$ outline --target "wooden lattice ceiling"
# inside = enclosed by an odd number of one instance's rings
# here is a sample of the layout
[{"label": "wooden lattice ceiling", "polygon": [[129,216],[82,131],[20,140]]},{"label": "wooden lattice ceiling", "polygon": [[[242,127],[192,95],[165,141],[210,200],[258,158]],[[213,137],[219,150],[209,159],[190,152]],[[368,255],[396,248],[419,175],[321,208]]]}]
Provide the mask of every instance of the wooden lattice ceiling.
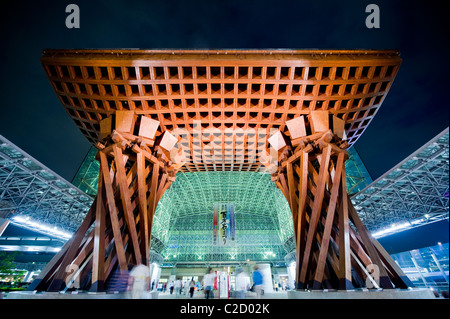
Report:
[{"label": "wooden lattice ceiling", "polygon": [[[377,112],[390,88],[401,63],[398,51],[330,50],[129,50],[45,50],[41,61],[58,97],[73,120],[90,142],[95,145],[99,139],[100,121],[118,110],[134,110],[136,114],[147,116],[159,122],[157,137],[166,130],[171,131],[177,128],[187,129],[192,134],[195,120],[199,120],[202,128],[215,128],[224,133],[226,129],[264,129],[268,132],[273,128],[280,130],[287,138],[291,137],[285,122],[315,110],[326,110],[345,121],[345,130],[349,145],[354,144],[367,127]],[[245,161],[236,166],[232,163],[208,163],[201,165],[186,163],[180,171],[219,170],[258,170],[260,164]],[[225,133],[221,136],[207,140],[222,145],[223,153],[227,153],[227,147],[234,151],[247,149],[247,138],[239,142],[237,136],[229,143],[225,143]],[[193,154],[205,146],[191,143]],[[266,143],[269,134],[260,138],[256,143]]]}]

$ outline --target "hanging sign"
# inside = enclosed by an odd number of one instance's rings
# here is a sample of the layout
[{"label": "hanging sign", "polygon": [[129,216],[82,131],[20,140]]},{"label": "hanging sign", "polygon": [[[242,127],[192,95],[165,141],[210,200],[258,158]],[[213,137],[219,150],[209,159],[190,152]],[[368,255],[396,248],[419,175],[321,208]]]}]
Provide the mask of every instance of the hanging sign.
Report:
[{"label": "hanging sign", "polygon": [[235,218],[234,205],[227,203],[215,203],[214,206],[213,229],[213,245],[220,246],[233,246],[235,242]]}]

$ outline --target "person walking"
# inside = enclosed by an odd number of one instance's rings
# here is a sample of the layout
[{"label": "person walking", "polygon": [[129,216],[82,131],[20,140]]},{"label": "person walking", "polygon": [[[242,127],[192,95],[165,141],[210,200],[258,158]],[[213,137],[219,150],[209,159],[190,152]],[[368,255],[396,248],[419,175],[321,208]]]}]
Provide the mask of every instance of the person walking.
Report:
[{"label": "person walking", "polygon": [[195,282],[193,278],[192,279],[189,284],[189,290],[190,298],[193,298],[194,291],[195,289]]},{"label": "person walking", "polygon": [[214,286],[215,275],[213,274],[212,273],[212,269],[209,269],[207,273],[204,277],[203,280],[203,284],[205,291],[205,298],[207,299],[211,299],[209,298],[213,296],[211,294]]},{"label": "person walking", "polygon": [[177,281],[176,279],[175,286],[175,292],[177,297],[179,297],[181,295],[182,283],[180,279],[178,279]]},{"label": "person walking", "polygon": [[236,298],[239,299],[245,299],[246,297],[246,292],[249,282],[249,277],[244,271],[242,268],[237,268],[236,271],[237,275],[236,276]]},{"label": "person walking", "polygon": [[183,294],[186,296],[188,296],[190,289],[189,290],[190,286],[190,281],[186,280],[184,283],[183,288]]},{"label": "person walking", "polygon": [[263,277],[259,269],[258,265],[255,265],[254,267],[253,278],[253,286],[257,296],[256,297],[257,299],[261,299],[262,292],[263,278]]},{"label": "person walking", "polygon": [[149,267],[143,264],[141,264],[134,267],[131,271],[129,275],[128,284],[128,290],[131,291],[131,299],[140,299],[144,298],[144,292],[148,291],[150,287],[150,271]]}]

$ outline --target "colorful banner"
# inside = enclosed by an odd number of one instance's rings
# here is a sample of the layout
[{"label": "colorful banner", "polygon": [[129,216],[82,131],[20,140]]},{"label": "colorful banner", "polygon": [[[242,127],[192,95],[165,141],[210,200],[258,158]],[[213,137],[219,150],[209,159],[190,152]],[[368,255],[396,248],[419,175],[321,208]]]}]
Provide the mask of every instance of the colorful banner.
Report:
[{"label": "colorful banner", "polygon": [[224,203],[215,203],[214,206],[213,229],[213,245],[222,246],[233,246],[235,242],[235,218],[234,207],[232,204]]}]

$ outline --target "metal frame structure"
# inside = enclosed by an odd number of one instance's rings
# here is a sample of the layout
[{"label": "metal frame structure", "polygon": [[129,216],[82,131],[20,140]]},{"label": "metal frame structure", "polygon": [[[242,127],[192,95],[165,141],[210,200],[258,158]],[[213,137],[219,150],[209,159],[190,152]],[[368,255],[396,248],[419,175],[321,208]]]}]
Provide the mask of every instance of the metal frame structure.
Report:
[{"label": "metal frame structure", "polygon": [[401,162],[380,177],[367,187],[353,196],[352,201],[362,220],[372,233],[387,233],[391,230],[395,230],[423,225],[427,223],[449,218],[449,129],[447,128]]},{"label": "metal frame structure", "polygon": [[347,186],[347,191],[351,196],[365,188],[373,182],[372,178],[359,155],[359,154],[354,146],[348,149],[349,157],[345,163]]},{"label": "metal frame structure", "polygon": [[93,147],[91,147],[85,157],[72,181],[72,184],[89,195],[94,196],[97,194],[98,182],[99,170],[100,164],[95,158],[98,150]]},{"label": "metal frame structure", "polygon": [[[219,172],[212,172],[178,173],[176,181],[164,195],[161,201],[165,208],[156,212],[155,219],[166,220],[170,219],[169,230],[166,237],[159,233],[159,229],[155,227],[155,236],[167,239],[167,246],[162,253],[167,261],[174,262],[240,261],[251,260],[270,260],[283,261],[288,249],[294,249],[294,245],[285,247],[285,243],[293,236],[292,220],[288,204],[281,192],[270,179],[270,175],[256,172]],[[225,202],[234,204],[236,212],[236,242],[234,247],[221,247],[212,245],[213,207],[215,202]],[[171,216],[163,217],[164,213]]]},{"label": "metal frame structure", "polygon": [[74,232],[78,227],[92,204],[93,198],[80,190],[9,141],[0,134],[0,215],[11,219],[18,216],[42,223],[50,227],[57,227],[67,232]]}]

